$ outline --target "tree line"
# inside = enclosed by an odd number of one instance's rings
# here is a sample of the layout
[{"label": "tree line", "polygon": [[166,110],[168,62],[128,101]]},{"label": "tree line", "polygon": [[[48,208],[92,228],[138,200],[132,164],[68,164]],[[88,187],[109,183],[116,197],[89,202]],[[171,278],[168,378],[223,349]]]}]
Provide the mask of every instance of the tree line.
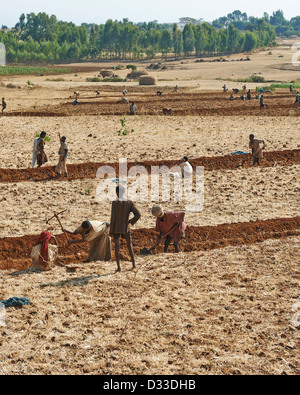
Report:
[{"label": "tree line", "polygon": [[58,21],[55,15],[50,16],[45,13],[31,13],[26,15],[22,14],[14,29],[0,29],[0,41],[6,45],[7,63],[26,63],[30,64],[55,63],[78,61],[112,59],[151,59],[162,53],[163,57],[172,54],[176,57],[187,56],[220,55],[244,52],[249,52],[256,48],[273,45],[276,38],[275,28],[263,18],[251,22],[243,32],[231,22],[220,27],[201,21],[197,23],[186,18],[183,30],[176,24],[160,24],[156,22],[133,23],[126,19],[119,21],[108,20],[105,24],[84,24],[77,26],[73,23]]},{"label": "tree line", "polygon": [[[289,20],[286,19],[282,10],[278,10],[269,15],[266,11],[263,15],[262,19],[273,26],[275,29],[276,35],[288,37],[294,35],[300,36],[300,16],[293,17]],[[243,13],[239,10],[235,10],[234,12],[230,13],[226,16],[217,19],[212,22],[212,25],[217,28],[223,28],[228,27],[231,23],[237,28],[242,31],[249,30],[253,30],[253,25],[257,24],[259,18],[251,17],[253,16],[248,17],[247,13]]]}]

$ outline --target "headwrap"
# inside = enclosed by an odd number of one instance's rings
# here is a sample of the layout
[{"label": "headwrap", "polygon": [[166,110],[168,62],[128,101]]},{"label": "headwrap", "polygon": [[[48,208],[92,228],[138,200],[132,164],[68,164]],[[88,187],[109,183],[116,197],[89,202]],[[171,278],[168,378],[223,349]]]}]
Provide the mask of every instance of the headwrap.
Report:
[{"label": "headwrap", "polygon": [[39,237],[36,241],[35,246],[41,244],[41,249],[39,258],[39,262],[41,266],[44,266],[49,263],[48,262],[49,257],[48,254],[48,242],[50,239],[52,237],[50,232],[46,231],[45,231],[41,233]]},{"label": "headwrap", "polygon": [[157,205],[153,207],[152,208],[152,214],[156,217],[160,218],[163,217],[164,213],[163,207],[161,205]]}]

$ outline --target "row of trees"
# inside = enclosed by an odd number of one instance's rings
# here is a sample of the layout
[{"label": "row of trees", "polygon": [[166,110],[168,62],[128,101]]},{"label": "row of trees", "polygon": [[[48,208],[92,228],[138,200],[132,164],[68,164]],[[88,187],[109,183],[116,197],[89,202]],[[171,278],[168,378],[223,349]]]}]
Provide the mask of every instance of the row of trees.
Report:
[{"label": "row of trees", "polygon": [[[282,10],[277,10],[271,15],[265,12],[261,19],[275,27],[275,31],[277,35],[285,36],[289,36],[296,35],[300,36],[300,16],[293,17],[289,20],[285,19],[284,14]],[[227,16],[219,18],[213,21],[212,24],[215,28],[226,28],[232,24],[238,29],[242,31],[250,30],[251,25],[258,24],[259,18],[251,17],[253,16],[248,17],[247,13],[243,13],[239,10],[235,10],[234,12],[228,14]]]},{"label": "row of trees", "polygon": [[274,27],[264,19],[259,19],[248,25],[247,30],[242,32],[232,24],[218,28],[208,23],[194,23],[188,20],[183,29],[179,29],[177,24],[159,24],[155,22],[133,24],[127,18],[120,22],[109,20],[103,25],[84,25],[78,26],[74,24],[60,21],[54,16],[49,16],[45,13],[33,14],[22,14],[16,26],[10,30],[0,30],[0,41],[6,45],[7,51],[7,61],[11,63],[53,63],[94,59],[129,59],[152,58],[159,54],[167,55],[171,53],[178,57],[184,55],[230,54],[240,52],[251,51],[257,47],[268,46],[274,43],[276,36]]}]

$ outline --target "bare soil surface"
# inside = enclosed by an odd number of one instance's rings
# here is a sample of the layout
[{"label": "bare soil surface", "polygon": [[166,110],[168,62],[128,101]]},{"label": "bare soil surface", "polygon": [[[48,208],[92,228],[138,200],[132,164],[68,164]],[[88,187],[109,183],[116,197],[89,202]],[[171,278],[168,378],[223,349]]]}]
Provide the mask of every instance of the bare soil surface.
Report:
[{"label": "bare soil surface", "polygon": [[[139,62],[136,66],[157,78],[157,85],[141,87],[136,81],[114,83],[88,82],[87,78],[97,77],[101,70],[119,66],[116,62],[64,65],[73,68],[73,72],[63,75],[0,77],[0,94],[7,102],[6,114],[0,117],[0,208],[0,301],[15,296],[30,298],[31,304],[21,309],[8,308],[0,323],[0,374],[120,374],[124,375],[161,374],[279,374],[298,375],[300,371],[299,346],[299,278],[300,185],[299,170],[300,129],[298,120],[300,109],[294,106],[295,96],[285,89],[265,93],[267,108],[261,109],[255,95],[257,85],[268,85],[272,82],[299,82],[299,69],[291,66],[293,41],[282,41],[279,46],[249,54],[239,54],[221,59],[188,59]],[[133,229],[133,241],[138,267],[132,271],[125,243],[121,243],[122,273],[116,273],[114,254],[111,262],[86,262],[89,246],[85,244],[68,246],[57,222],[45,223],[53,214],[67,208],[61,219],[65,228],[73,230],[85,219],[94,219],[109,222],[111,202],[102,202],[97,194],[98,180],[95,175],[100,166],[109,165],[118,173],[119,158],[127,158],[129,170],[136,165],[143,165],[148,176],[152,166],[173,166],[179,164],[186,154],[194,167],[204,165],[204,206],[201,212],[186,212],[187,233],[180,244],[181,252],[163,254],[161,244],[151,256],[139,256],[140,249],[152,246],[157,236],[151,211],[153,201],[136,201],[143,217]],[[30,253],[37,237],[47,227],[58,238],[60,261],[77,270],[73,273],[56,266],[48,273],[33,272]],[[49,161],[45,167],[30,169],[33,140],[43,130],[47,131],[46,151]],[[68,162],[69,178],[54,179],[54,168],[58,161],[58,133],[66,136],[70,151]],[[253,167],[250,155],[232,154],[238,151],[249,152],[248,141],[251,133],[266,142],[267,146],[260,167]],[[243,80],[253,75],[265,77],[265,84],[245,83],[252,93],[252,101],[242,101],[238,92],[233,102],[228,99],[234,89],[243,89]],[[129,105],[118,103],[126,86],[128,100],[137,102],[137,116],[129,116]],[[186,210],[186,202],[173,199],[163,203],[165,209]],[[113,71],[121,78],[127,78],[126,62],[121,62],[125,69]],[[127,135],[118,135],[123,117],[126,121]],[[80,91],[79,105],[73,107],[74,91]],[[165,116],[162,107],[172,108],[172,112]],[[128,187],[135,185],[136,177],[128,180]],[[221,92],[224,84],[229,88],[227,93]]]}]

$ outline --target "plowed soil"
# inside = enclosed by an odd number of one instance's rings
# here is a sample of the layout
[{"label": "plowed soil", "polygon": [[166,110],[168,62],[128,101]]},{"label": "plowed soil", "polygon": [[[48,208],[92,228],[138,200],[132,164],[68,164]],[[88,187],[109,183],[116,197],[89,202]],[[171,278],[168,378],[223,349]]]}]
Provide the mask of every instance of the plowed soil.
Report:
[{"label": "plowed soil", "polygon": [[[184,252],[201,251],[207,251],[218,248],[222,248],[230,245],[234,246],[254,244],[269,239],[280,239],[289,236],[294,236],[299,234],[300,226],[300,217],[293,218],[285,218],[251,222],[246,223],[224,224],[216,226],[188,227],[185,238],[181,242],[181,248]],[[7,270],[12,269],[19,270],[24,270],[31,266],[30,252],[38,235],[30,235],[22,237],[14,238],[6,238],[0,239],[0,270]],[[64,235],[58,235],[57,238],[60,248],[60,261],[65,264],[82,262],[87,259],[88,251],[88,244],[67,246]],[[135,252],[139,253],[144,247],[149,248],[153,245],[157,238],[157,234],[154,229],[141,229],[133,231],[133,241]],[[122,247],[122,258],[128,260],[124,242]],[[160,253],[164,250],[162,245],[155,250]]]},{"label": "plowed soil", "polygon": [[[203,157],[189,161],[193,167],[199,166],[203,166],[205,171],[222,170],[230,170],[240,168],[246,168],[251,167],[253,161],[251,156],[243,154],[230,155],[213,157]],[[43,168],[17,169],[0,169],[0,182],[10,183],[14,182],[31,181],[45,181],[55,178],[55,167],[41,167]],[[287,166],[300,163],[300,149],[295,150],[291,150],[267,152],[261,166],[266,167],[279,165],[282,166]],[[109,164],[105,163],[84,163],[80,164],[68,164],[69,180],[76,179],[95,178],[97,171],[100,167],[108,165],[114,168],[118,175],[119,163],[113,163]],[[166,166],[170,168],[179,164],[181,162],[169,160],[163,161],[156,161],[134,162],[128,163],[128,169],[134,166],[144,166],[148,171],[155,166]]]},{"label": "plowed soil", "polygon": [[[265,116],[300,116],[300,107],[295,108],[295,94],[289,93],[264,93],[265,103],[268,107],[261,110],[259,100],[255,98],[255,93],[252,99],[243,101],[240,98],[241,93],[237,94],[234,101],[229,101],[230,93],[210,92],[189,93],[184,91],[180,94],[167,92],[161,96],[157,96],[153,86],[153,93],[145,93],[137,88],[127,96],[129,101],[134,101],[137,107],[137,115],[163,115],[162,109],[166,107],[173,110],[168,116],[185,116],[189,115],[198,116]],[[5,116],[57,117],[87,115],[118,115],[120,116],[129,115],[129,105],[118,103],[121,97],[113,97],[105,93],[95,101],[95,97],[84,97],[79,100],[79,104],[74,106],[72,100],[59,105],[54,105],[39,107],[25,111],[8,112]]]}]

